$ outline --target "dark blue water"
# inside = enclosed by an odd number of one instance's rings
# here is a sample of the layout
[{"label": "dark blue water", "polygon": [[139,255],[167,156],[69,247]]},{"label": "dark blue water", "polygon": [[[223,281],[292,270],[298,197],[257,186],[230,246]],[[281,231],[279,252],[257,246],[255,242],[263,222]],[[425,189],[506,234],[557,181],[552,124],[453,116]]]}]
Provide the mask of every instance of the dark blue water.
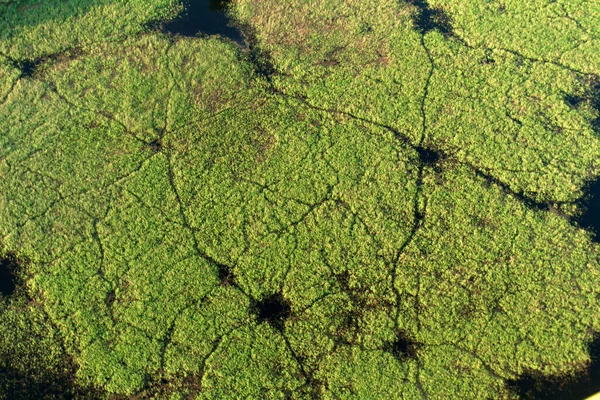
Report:
[{"label": "dark blue water", "polygon": [[231,25],[231,21],[225,13],[229,0],[184,0],[185,9],[184,12],[173,20],[164,25],[163,29],[170,33],[188,37],[193,37],[199,35],[219,35],[228,38],[242,46],[245,46],[244,38],[239,29]]}]

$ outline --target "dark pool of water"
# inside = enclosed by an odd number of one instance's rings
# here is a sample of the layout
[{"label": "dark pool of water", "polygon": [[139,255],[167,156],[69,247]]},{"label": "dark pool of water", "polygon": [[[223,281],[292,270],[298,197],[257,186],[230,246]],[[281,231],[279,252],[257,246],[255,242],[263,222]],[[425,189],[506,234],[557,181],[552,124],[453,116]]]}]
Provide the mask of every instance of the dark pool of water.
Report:
[{"label": "dark pool of water", "polygon": [[600,243],[600,178],[589,183],[586,188],[582,203],[582,207],[584,211],[583,215],[579,218],[579,224],[585,229],[595,234],[595,241]]},{"label": "dark pool of water", "polygon": [[400,361],[403,362],[407,360],[415,360],[417,357],[417,353],[420,347],[420,344],[416,342],[411,338],[404,332],[397,333],[396,339],[392,342],[387,343],[384,349],[394,357]]},{"label": "dark pool of water", "polygon": [[283,297],[281,293],[276,293],[265,298],[256,304],[254,306],[254,312],[256,315],[259,322],[266,322],[277,329],[281,331],[283,328],[285,320],[291,316],[291,307],[289,302]]},{"label": "dark pool of water", "polygon": [[449,15],[445,13],[443,9],[439,8],[432,8],[426,0],[408,0],[409,3],[417,7],[417,11],[413,15],[413,22],[417,30],[423,34],[433,30],[436,30],[446,36],[451,36],[453,33],[453,29]]},{"label": "dark pool of water", "polygon": [[416,150],[419,156],[420,161],[424,164],[430,166],[434,165],[439,161],[441,157],[440,153],[435,150],[430,149],[423,147],[417,147]]},{"label": "dark pool of water", "polygon": [[10,257],[0,258],[0,294],[3,296],[9,296],[13,294],[16,288],[16,279],[14,274],[16,267],[16,262],[13,257],[9,256]]},{"label": "dark pool of water", "polygon": [[23,61],[20,66],[21,68],[23,78],[24,77],[29,77],[33,75],[40,64],[41,62],[34,60],[31,61],[27,60],[28,61]]},{"label": "dark pool of water", "polygon": [[508,388],[522,399],[543,400],[582,400],[600,391],[600,335],[596,334],[594,338],[588,345],[588,350],[590,354],[591,362],[587,369],[576,375],[564,377],[546,377],[535,374],[524,374],[517,379],[513,380],[507,382]]},{"label": "dark pool of water", "polygon": [[243,46],[245,45],[244,38],[240,30],[232,26],[230,20],[225,12],[227,6],[229,2],[228,0],[184,0],[185,11],[178,17],[164,25],[163,29],[170,33],[188,37],[192,37],[199,34],[212,35],[219,35],[226,37]]}]

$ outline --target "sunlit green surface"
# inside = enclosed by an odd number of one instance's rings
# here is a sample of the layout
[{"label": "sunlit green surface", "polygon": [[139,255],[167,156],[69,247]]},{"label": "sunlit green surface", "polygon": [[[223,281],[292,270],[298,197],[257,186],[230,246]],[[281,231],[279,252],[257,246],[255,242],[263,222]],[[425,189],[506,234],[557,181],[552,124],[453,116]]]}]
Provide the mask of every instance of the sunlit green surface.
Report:
[{"label": "sunlit green surface", "polygon": [[[253,29],[256,43],[276,71],[269,79],[256,72],[249,55],[228,41],[214,38],[175,38],[154,32],[141,33],[144,23],[179,8],[168,1],[125,5],[118,2],[68,3],[44,13],[27,1],[0,5],[20,17],[0,20],[0,235],[3,253],[15,253],[24,261],[25,288],[12,299],[4,299],[0,319],[2,363],[35,379],[48,364],[76,373],[76,383],[110,394],[163,398],[421,398],[511,398],[506,382],[533,371],[549,376],[580,372],[589,361],[586,345],[600,328],[598,244],[570,221],[586,181],[600,175],[600,138],[590,122],[599,116],[588,100],[573,108],[564,100],[567,94],[584,96],[600,67],[597,62],[599,26],[590,15],[600,12],[592,3],[554,2],[540,12],[518,2],[505,2],[504,12],[478,2],[430,1],[448,12],[454,33],[415,29],[416,6],[395,1],[236,1],[231,11],[239,22]],[[257,302],[279,292],[292,309],[288,319],[270,323],[257,317]],[[76,54],[49,57],[30,77],[23,77],[14,61],[33,59],[80,47]],[[428,164],[419,159],[426,149],[439,152],[440,160]]]}]

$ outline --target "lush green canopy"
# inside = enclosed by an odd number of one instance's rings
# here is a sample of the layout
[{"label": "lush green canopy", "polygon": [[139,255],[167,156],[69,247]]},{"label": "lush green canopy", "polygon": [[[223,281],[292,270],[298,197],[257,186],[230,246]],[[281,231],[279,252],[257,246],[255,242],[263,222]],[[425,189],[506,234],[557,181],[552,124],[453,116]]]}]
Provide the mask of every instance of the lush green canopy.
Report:
[{"label": "lush green canopy", "polygon": [[600,176],[600,5],[583,0],[488,1],[472,0],[292,0],[233,0],[229,13],[247,34],[250,51],[222,38],[184,38],[150,29],[154,21],[172,18],[182,7],[175,1],[16,1],[0,2],[0,253],[18,258],[19,289],[0,303],[0,388],[8,395],[46,386],[46,397],[60,398],[67,391],[82,397],[117,395],[180,399],[185,398],[509,398],[518,396],[508,383],[525,375],[560,376],[581,373],[590,362],[588,344],[600,330],[600,246],[576,224],[586,183]]}]

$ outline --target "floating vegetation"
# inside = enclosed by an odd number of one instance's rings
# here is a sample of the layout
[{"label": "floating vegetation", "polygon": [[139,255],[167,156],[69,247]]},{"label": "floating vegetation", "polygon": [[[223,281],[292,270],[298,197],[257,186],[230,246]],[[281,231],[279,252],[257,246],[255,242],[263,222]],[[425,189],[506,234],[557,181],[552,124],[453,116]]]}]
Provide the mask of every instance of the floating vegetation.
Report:
[{"label": "floating vegetation", "polygon": [[[600,115],[597,5],[558,1],[547,5],[456,0],[234,1],[68,1],[35,3],[26,1],[0,3],[0,209],[1,251],[29,260],[21,266],[12,255],[1,260],[0,379],[1,396],[44,398],[43,387],[55,398],[399,398],[526,398],[584,396],[597,389],[597,334],[600,330],[600,276],[597,211],[600,143],[597,124]],[[28,278],[21,286],[15,276]]]}]

